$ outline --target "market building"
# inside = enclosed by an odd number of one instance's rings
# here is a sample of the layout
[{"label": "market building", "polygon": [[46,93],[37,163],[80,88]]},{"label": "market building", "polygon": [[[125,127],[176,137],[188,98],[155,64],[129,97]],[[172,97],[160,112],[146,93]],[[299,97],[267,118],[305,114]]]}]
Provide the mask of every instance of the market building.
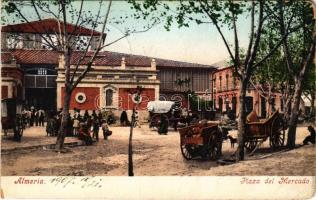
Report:
[{"label": "market building", "polygon": [[[135,55],[105,51],[101,51],[97,56],[93,64],[92,69],[73,91],[71,99],[70,110],[77,108],[83,110],[96,110],[101,108],[110,109],[118,116],[123,109],[131,112],[133,105],[133,97],[132,93],[139,87],[141,87],[142,93],[142,101],[138,107],[140,111],[140,118],[146,118],[147,113],[146,109],[148,101],[161,99],[170,100],[181,100],[185,104],[185,96],[182,94],[189,89],[199,94],[209,91],[211,74],[216,69],[210,66]],[[53,38],[58,26],[57,20],[47,19],[40,21],[11,25],[2,27],[1,37],[2,45],[1,49],[2,77],[2,99],[7,98],[19,98],[24,101],[26,106],[54,110],[61,108],[63,104],[64,76],[63,61],[62,55],[47,44],[45,40],[38,35],[41,34],[49,34]],[[76,35],[80,34],[80,38],[73,39],[74,41],[87,40],[90,35],[93,37],[90,51],[80,65],[84,66],[96,47],[100,33],[81,27],[77,29],[72,24],[67,24],[67,31]],[[83,53],[79,46],[75,46],[72,53],[71,60],[72,70]],[[186,80],[185,85],[177,84],[177,80]]]}]

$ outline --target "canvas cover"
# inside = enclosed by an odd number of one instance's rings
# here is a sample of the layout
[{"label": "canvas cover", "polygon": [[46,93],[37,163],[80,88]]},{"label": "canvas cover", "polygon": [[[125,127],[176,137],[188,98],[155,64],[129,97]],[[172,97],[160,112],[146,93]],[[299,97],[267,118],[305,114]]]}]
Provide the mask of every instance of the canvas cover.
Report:
[{"label": "canvas cover", "polygon": [[169,112],[174,104],[174,102],[172,101],[151,101],[150,102],[149,101],[147,105],[147,109],[149,112],[158,113],[165,113]]}]

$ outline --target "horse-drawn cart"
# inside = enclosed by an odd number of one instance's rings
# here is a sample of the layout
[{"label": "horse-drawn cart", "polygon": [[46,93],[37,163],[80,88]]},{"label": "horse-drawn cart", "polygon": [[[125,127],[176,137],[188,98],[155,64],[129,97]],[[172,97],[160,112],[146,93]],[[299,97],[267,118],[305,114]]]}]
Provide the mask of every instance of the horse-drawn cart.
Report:
[{"label": "horse-drawn cart", "polygon": [[167,126],[173,126],[175,130],[177,130],[177,126],[179,122],[187,125],[190,124],[195,123],[198,121],[198,117],[196,114],[190,113],[186,116],[183,115],[182,112],[180,105],[176,102],[170,101],[149,101],[147,105],[147,109],[149,112],[149,127],[151,128],[155,127],[158,129],[161,122],[161,119],[164,118],[167,124]]},{"label": "horse-drawn cart", "polygon": [[257,146],[260,141],[260,144],[267,140],[269,137],[270,145],[272,148],[276,148],[280,147],[284,145],[285,135],[285,131],[286,127],[281,114],[277,111],[276,111],[267,119],[259,120],[255,112],[251,112],[247,117],[246,129],[245,142],[245,146],[246,150],[251,151],[253,151]]},{"label": "horse-drawn cart", "polygon": [[23,134],[23,127],[24,127],[21,112],[22,114],[22,103],[18,101],[15,99],[9,98],[11,99],[3,99],[1,102],[1,113],[2,111],[1,118],[1,122],[3,131],[5,136],[7,135],[9,129],[12,129],[14,134],[14,140],[16,141],[20,141]]},{"label": "horse-drawn cart", "polygon": [[179,129],[180,137],[180,146],[183,157],[188,160],[195,158],[200,157],[204,159],[214,160],[218,159],[221,155],[222,141],[222,134],[219,129],[217,124],[197,123],[197,124],[183,128]]}]

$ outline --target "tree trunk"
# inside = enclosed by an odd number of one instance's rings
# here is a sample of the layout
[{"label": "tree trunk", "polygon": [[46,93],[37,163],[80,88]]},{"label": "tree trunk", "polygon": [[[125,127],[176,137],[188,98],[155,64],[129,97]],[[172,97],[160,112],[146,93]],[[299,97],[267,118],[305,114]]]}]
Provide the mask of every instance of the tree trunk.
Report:
[{"label": "tree trunk", "polygon": [[239,90],[240,94],[239,99],[240,103],[239,104],[239,109],[238,128],[238,147],[236,153],[236,159],[237,161],[244,160],[244,142],[245,130],[246,120],[245,105],[245,101],[247,85],[247,81],[245,80],[241,80],[241,85]]},{"label": "tree trunk", "polygon": [[292,107],[289,123],[288,135],[287,146],[289,148],[295,148],[296,132],[297,124],[299,113],[299,109],[302,91],[302,78],[298,77],[295,81],[295,87],[294,98],[293,109]]},{"label": "tree trunk", "polygon": [[283,95],[284,109],[284,118],[287,124],[288,124],[288,122],[290,118],[292,102],[292,94],[289,93],[291,92],[289,83],[287,83],[286,88]]},{"label": "tree trunk", "polygon": [[68,123],[70,116],[69,112],[70,102],[71,92],[69,92],[66,88],[65,90],[64,103],[62,112],[62,116],[60,128],[59,130],[57,139],[55,148],[56,150],[60,150],[63,148],[64,142],[65,137],[68,130]]},{"label": "tree trunk", "polygon": [[310,117],[311,119],[314,115],[315,117],[315,91],[311,91],[310,95],[311,93],[311,106],[310,113]]}]

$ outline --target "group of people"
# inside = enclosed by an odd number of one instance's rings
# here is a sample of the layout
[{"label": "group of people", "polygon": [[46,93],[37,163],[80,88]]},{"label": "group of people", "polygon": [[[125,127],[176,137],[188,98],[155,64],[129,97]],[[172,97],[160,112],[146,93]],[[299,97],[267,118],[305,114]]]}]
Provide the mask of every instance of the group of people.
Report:
[{"label": "group of people", "polygon": [[[80,139],[84,141],[87,145],[91,145],[94,139],[99,142],[99,131],[101,126],[103,134],[104,139],[107,140],[112,133],[109,129],[109,123],[114,123],[114,117],[110,111],[106,112],[98,111],[98,113],[93,109],[91,116],[87,110],[86,110],[82,116],[79,109],[74,109],[74,116],[69,116],[69,120],[67,122],[65,132],[66,130],[66,136],[76,136]],[[50,116],[47,125],[46,129],[47,135],[56,136],[60,128],[62,117],[62,112],[61,110],[54,115]]]},{"label": "group of people", "polygon": [[28,109],[24,108],[22,112],[22,118],[25,125],[26,126],[31,127],[35,125],[36,126],[44,126],[45,119],[46,115],[44,110],[42,108],[38,109],[37,109],[32,106],[30,109]]},{"label": "group of people", "polygon": [[[85,113],[81,118],[80,111],[81,110],[76,110],[73,119],[73,135],[78,136],[78,138],[85,141],[87,145],[91,145],[94,139],[99,142],[99,133],[100,127],[101,127],[104,139],[105,140],[109,139],[108,138],[112,133],[109,129],[108,122],[112,122],[112,118],[111,111],[109,112],[111,113],[105,112],[102,113],[99,109],[98,115],[93,109],[91,116],[86,109]],[[91,135],[92,132],[92,137]]]}]

